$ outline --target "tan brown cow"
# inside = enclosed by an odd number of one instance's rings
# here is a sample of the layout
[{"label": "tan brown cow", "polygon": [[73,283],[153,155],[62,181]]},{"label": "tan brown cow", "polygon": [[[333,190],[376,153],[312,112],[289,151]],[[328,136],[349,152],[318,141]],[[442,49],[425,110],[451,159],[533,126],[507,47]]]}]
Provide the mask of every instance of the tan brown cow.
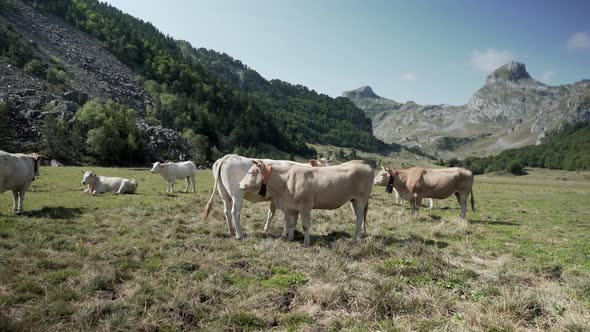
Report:
[{"label": "tan brown cow", "polygon": [[368,208],[369,199],[372,189],[373,170],[365,161],[352,161],[335,166],[327,167],[308,167],[300,165],[268,165],[260,161],[255,161],[253,165],[239,184],[239,188],[246,191],[255,191],[265,185],[267,195],[271,197],[274,204],[285,213],[287,229],[288,241],[293,241],[294,226],[300,213],[304,231],[304,246],[310,246],[311,209],[336,209],[350,201],[356,217],[356,230],[353,238],[356,242],[360,236],[361,227],[365,220]]},{"label": "tan brown cow", "polygon": [[471,171],[461,168],[453,167],[455,168],[429,169],[415,167],[405,170],[389,169],[383,166],[381,170],[374,179],[374,185],[383,186],[393,186],[399,193],[402,198],[409,201],[413,213],[418,214],[422,198],[445,199],[454,194],[456,196],[461,208],[461,218],[465,220],[466,218],[468,196],[471,194],[471,207],[475,213],[475,202],[472,188],[474,180],[474,177]]}]

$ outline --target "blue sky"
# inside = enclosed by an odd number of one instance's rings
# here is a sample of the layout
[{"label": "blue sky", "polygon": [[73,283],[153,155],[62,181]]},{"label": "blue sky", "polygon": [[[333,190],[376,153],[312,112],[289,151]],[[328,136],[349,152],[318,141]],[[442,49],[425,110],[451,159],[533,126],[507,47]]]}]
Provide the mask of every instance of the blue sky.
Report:
[{"label": "blue sky", "polygon": [[268,79],[278,78],[294,84],[300,84],[334,97],[343,92],[368,84],[381,96],[403,102],[411,100],[421,104],[464,104],[475,91],[483,85],[486,76],[498,65],[513,60],[524,62],[531,76],[550,85],[568,84],[585,78],[590,80],[590,1],[485,1],[449,0],[440,1],[316,0],[217,0],[205,1],[173,0],[108,0],[107,2],[129,14],[151,22],[163,32],[177,39],[187,40],[196,47],[203,47],[226,53],[246,64]]}]

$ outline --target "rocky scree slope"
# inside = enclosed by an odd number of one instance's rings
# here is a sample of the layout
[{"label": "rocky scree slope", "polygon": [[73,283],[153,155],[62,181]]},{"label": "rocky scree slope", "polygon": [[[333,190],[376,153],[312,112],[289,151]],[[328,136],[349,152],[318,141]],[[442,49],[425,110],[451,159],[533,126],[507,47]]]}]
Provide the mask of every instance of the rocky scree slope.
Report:
[{"label": "rocky scree slope", "polygon": [[371,89],[366,87],[342,93],[372,118],[374,134],[385,141],[417,146],[442,157],[471,155],[475,152],[479,155],[495,154],[506,149],[540,143],[546,132],[558,129],[564,124],[590,121],[590,80],[583,80],[572,84],[557,86],[548,86],[532,78],[523,63],[513,62],[501,67],[488,76],[484,86],[474,93],[467,104],[460,106],[438,105],[419,105],[413,102],[400,103],[377,96]]},{"label": "rocky scree slope", "polygon": [[[11,124],[16,131],[15,145],[22,150],[27,150],[27,146],[37,143],[41,140],[41,129],[46,116],[57,116],[72,124],[76,118],[76,112],[90,99],[121,102],[144,114],[147,105],[151,104],[152,100],[142,89],[136,80],[137,72],[122,63],[95,39],[69,25],[61,19],[48,14],[39,13],[20,1],[15,1],[15,10],[0,11],[0,25],[9,26],[21,36],[22,41],[33,49],[36,57],[46,64],[58,62],[67,75],[67,82],[57,85],[34,76],[0,58],[0,100],[5,103]],[[177,155],[188,152],[188,144],[184,138],[175,131],[157,126],[150,126],[142,120],[137,124],[147,130],[149,141],[146,161],[161,159],[160,155],[165,152],[169,155]]]}]

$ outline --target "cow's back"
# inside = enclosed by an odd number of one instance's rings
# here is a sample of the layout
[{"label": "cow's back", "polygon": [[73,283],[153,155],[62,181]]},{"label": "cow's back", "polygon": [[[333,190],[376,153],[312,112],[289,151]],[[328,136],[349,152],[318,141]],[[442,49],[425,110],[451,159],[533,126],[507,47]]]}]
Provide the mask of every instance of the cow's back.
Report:
[{"label": "cow's back", "polygon": [[105,191],[116,191],[118,190],[125,179],[120,177],[115,177],[99,176],[99,178],[101,183],[104,187]]},{"label": "cow's back", "polygon": [[469,193],[472,188],[474,178],[471,171],[461,168],[454,167],[456,168],[436,169],[427,169],[422,177],[423,181],[421,190],[422,190],[425,197],[437,198],[444,199],[458,192],[461,193]]},{"label": "cow's back", "polygon": [[0,151],[0,179],[2,179],[2,186],[0,187],[0,191],[19,189],[26,183],[30,183],[34,177],[34,162],[30,156],[22,154],[13,154],[2,151]]},{"label": "cow's back", "polygon": [[298,165],[292,166],[288,173],[287,180],[287,189],[297,203],[304,204],[311,201],[314,208],[325,209],[334,209],[339,207],[348,201],[362,197],[368,198],[372,190],[373,172],[372,168],[366,163],[358,161],[352,161],[337,166],[314,168]]}]

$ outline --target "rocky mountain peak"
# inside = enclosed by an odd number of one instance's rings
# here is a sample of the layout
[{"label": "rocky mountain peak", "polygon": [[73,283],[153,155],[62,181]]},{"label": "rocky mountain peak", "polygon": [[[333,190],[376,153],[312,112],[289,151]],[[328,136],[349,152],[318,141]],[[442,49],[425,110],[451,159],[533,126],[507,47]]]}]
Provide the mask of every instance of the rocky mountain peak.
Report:
[{"label": "rocky mountain peak", "polygon": [[522,80],[532,80],[532,78],[527,71],[524,63],[517,62],[513,61],[500,67],[487,77],[487,82],[502,81],[509,81],[516,82]]},{"label": "rocky mountain peak", "polygon": [[381,98],[380,96],[376,95],[370,86],[362,86],[362,87],[352,90],[343,92],[343,96],[351,99],[366,98],[370,98],[377,99]]}]

